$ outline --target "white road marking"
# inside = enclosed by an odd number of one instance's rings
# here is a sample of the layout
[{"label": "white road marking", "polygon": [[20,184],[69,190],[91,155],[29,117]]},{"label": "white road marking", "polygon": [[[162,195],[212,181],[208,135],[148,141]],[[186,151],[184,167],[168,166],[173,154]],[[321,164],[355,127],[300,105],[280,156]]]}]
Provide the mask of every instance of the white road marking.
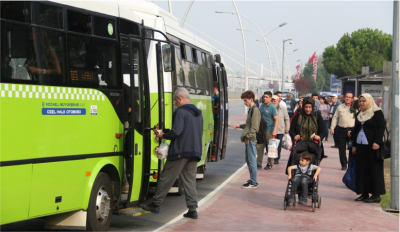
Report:
[{"label": "white road marking", "polygon": [[[200,207],[206,203],[209,200],[217,193],[227,184],[243,170],[247,165],[245,164],[240,168],[227,179],[219,186],[210,193],[208,195],[198,202],[198,207]],[[179,214],[179,216],[178,216],[162,226],[155,230],[154,231],[154,232],[161,231],[165,228],[173,224],[182,219],[183,219],[183,216],[181,216],[187,212],[185,209],[185,211]]]}]

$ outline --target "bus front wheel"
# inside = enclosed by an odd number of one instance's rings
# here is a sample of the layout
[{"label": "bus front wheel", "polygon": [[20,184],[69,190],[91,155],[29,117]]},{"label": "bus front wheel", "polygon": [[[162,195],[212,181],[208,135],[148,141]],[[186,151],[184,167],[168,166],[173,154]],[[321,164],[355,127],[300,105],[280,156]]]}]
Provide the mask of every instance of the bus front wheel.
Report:
[{"label": "bus front wheel", "polygon": [[113,193],[112,188],[111,181],[109,177],[106,173],[100,172],[96,178],[92,189],[87,212],[87,229],[91,231],[106,231],[110,225],[112,214],[113,200],[112,202],[113,197]]}]

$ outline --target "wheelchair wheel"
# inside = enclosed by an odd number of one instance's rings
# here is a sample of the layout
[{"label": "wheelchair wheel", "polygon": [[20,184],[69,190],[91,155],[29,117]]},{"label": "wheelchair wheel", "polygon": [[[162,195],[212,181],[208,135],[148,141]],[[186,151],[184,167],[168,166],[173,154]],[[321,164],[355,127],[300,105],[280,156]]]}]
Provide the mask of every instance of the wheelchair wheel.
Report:
[{"label": "wheelchair wheel", "polygon": [[321,196],[318,196],[318,208],[321,208]]},{"label": "wheelchair wheel", "polygon": [[285,198],[284,203],[284,210],[286,210],[288,205],[288,202]]},{"label": "wheelchair wheel", "polygon": [[312,202],[312,212],[315,212],[316,203],[314,202]]}]

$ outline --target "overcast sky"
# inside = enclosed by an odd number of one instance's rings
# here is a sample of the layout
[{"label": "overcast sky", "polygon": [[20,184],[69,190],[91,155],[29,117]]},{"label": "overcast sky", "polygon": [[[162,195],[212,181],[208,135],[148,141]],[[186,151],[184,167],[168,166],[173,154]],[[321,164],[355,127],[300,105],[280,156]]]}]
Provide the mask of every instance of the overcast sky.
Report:
[{"label": "overcast sky", "polygon": [[[293,44],[285,43],[285,55],[296,49],[300,49],[287,57],[289,61],[291,73],[295,73],[296,60],[301,60],[304,65],[315,51],[321,55],[327,46],[335,45],[343,34],[352,32],[362,28],[369,28],[381,30],[385,33],[392,34],[393,16],[393,1],[386,1],[307,1],[235,1],[238,8],[239,13],[253,20],[260,28],[264,34],[282,23],[287,21],[287,25],[277,29],[267,36],[268,40],[281,48],[274,47],[280,63],[282,59],[282,39],[293,39]],[[215,11],[236,12],[232,1],[195,1],[186,19],[185,28],[195,33],[225,53],[224,60],[226,65],[232,68],[234,63],[235,71],[240,71],[241,66],[230,59],[226,55],[231,57],[242,64],[244,63],[244,58],[192,29],[189,25],[197,29],[239,53],[243,55],[243,48],[241,32],[236,30],[240,28],[237,16],[230,14],[216,14]],[[269,69],[269,63],[267,51],[265,44],[261,42],[252,59],[257,63],[263,63],[265,68]],[[182,19],[190,1],[172,1],[172,12],[178,19]],[[248,58],[255,47],[260,36],[250,32],[245,32],[246,48]],[[258,31],[256,27],[246,19],[242,18],[243,29]],[[168,1],[153,1],[168,12]],[[261,68],[253,63],[250,68],[259,74]],[[276,63],[275,56],[270,48],[272,62]],[[264,70],[264,75],[269,75],[268,71]]]}]

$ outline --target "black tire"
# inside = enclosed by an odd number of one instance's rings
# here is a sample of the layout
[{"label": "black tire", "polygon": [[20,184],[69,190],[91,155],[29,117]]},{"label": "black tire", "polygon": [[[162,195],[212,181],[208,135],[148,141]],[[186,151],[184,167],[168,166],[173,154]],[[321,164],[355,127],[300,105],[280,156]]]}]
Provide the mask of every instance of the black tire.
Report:
[{"label": "black tire", "polygon": [[[113,209],[113,195],[111,181],[109,177],[106,173],[100,172],[97,176],[92,189],[89,201],[89,205],[87,211],[87,230],[92,231],[106,231],[110,226]],[[105,214],[101,214],[103,218],[98,218],[99,208],[97,202],[100,198],[101,203],[103,198],[106,203],[101,205],[101,206],[105,207]],[[108,208],[108,213],[106,212]],[[106,199],[109,198],[109,200]]]},{"label": "black tire", "polygon": [[288,205],[288,202],[285,198],[284,203],[284,210],[286,210]]},{"label": "black tire", "polygon": [[314,202],[312,202],[312,212],[315,212],[316,203]]}]

